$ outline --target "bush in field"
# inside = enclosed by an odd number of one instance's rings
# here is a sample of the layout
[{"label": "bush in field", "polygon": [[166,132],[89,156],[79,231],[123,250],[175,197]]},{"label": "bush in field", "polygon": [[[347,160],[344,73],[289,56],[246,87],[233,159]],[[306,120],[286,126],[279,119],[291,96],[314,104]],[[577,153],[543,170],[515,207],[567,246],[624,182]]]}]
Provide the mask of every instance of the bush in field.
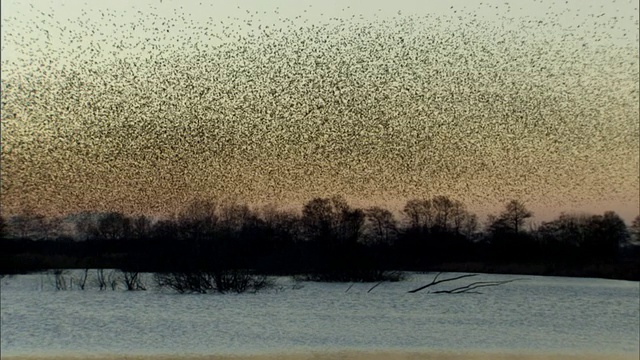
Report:
[{"label": "bush in field", "polygon": [[402,272],[394,271],[388,271],[373,269],[353,269],[349,270],[331,271],[309,273],[302,276],[302,279],[307,281],[330,282],[379,282],[384,281],[395,282],[404,280],[404,275]]},{"label": "bush in field", "polygon": [[72,285],[75,281],[80,290],[85,290],[88,278],[89,270],[90,269],[84,269],[79,277],[71,277],[71,279]]},{"label": "bush in field", "polygon": [[225,293],[231,292],[242,293],[247,291],[254,292],[272,287],[273,283],[265,275],[258,275],[246,270],[227,270],[223,271],[186,271],[180,272],[158,273],[154,274],[154,278],[157,286],[161,288],[168,288],[179,293],[208,293],[212,292]]},{"label": "bush in field", "polygon": [[60,269],[49,270],[49,276],[53,275],[53,283],[56,290],[67,290],[68,288],[68,282],[66,278],[67,272],[67,271]]},{"label": "bush in field", "polygon": [[127,291],[146,290],[146,287],[143,282],[141,276],[141,272],[131,271],[121,271],[122,275],[121,277]]},{"label": "bush in field", "polygon": [[97,269],[96,272],[95,284],[99,287],[100,290],[106,290],[109,286],[112,290],[116,290],[118,287],[119,277],[115,270],[111,270],[105,274],[105,269]]}]

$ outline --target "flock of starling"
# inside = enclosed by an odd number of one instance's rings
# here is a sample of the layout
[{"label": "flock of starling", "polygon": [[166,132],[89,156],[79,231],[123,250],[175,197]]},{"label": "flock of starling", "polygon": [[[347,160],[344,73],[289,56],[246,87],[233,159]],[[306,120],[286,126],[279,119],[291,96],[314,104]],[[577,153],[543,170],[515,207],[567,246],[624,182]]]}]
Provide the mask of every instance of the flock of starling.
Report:
[{"label": "flock of starling", "polygon": [[[15,12],[2,11],[2,204],[7,212],[27,207],[59,213],[89,209],[152,213],[170,213],[194,197],[230,197],[251,203],[301,204],[312,197],[341,194],[354,201],[391,202],[444,194],[471,204],[500,204],[513,197],[541,207],[606,200],[637,201],[639,162],[639,83],[637,3],[611,2],[622,10],[569,8],[560,12],[543,0],[530,8],[552,7],[543,16],[509,15],[511,5],[493,1],[467,8],[452,7],[446,14],[396,12],[365,16],[345,5],[341,16],[324,16],[310,5],[293,17],[275,4],[267,10],[245,9],[241,2],[228,17],[215,15],[217,3],[204,1],[182,9],[179,2],[163,1],[137,9],[75,7],[73,11],[48,8],[37,0]],[[499,16],[485,17],[482,12],[495,11]]]}]

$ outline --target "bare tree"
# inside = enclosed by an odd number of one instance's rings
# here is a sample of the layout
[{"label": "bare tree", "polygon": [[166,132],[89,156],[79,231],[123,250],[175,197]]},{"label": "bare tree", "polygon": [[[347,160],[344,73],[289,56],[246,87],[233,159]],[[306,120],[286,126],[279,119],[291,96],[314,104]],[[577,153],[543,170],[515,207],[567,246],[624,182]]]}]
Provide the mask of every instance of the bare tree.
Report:
[{"label": "bare tree", "polygon": [[7,236],[7,230],[8,228],[7,223],[4,216],[0,215],[0,239],[5,239]]},{"label": "bare tree", "polygon": [[299,214],[291,210],[280,210],[274,205],[266,205],[259,211],[260,218],[267,224],[273,228],[289,234],[293,237],[299,237],[302,235],[302,231],[300,227],[300,218]]},{"label": "bare tree", "polygon": [[154,273],[154,278],[156,285],[160,288],[168,288],[182,294],[183,293],[197,293],[204,294],[214,289],[214,282],[210,273],[204,272],[194,272],[181,272],[159,273]]},{"label": "bare tree", "polygon": [[469,212],[464,204],[458,200],[453,200],[442,196],[433,198],[433,203],[436,204],[436,215],[438,220],[436,224],[440,229],[446,231],[464,235],[470,238],[477,228],[477,216]]},{"label": "bare tree", "polygon": [[144,238],[150,234],[151,230],[151,221],[147,216],[141,215],[134,219],[131,223],[131,233],[134,238],[139,239]]},{"label": "bare tree", "polygon": [[100,238],[109,240],[118,239],[122,239],[130,235],[131,231],[131,223],[129,218],[118,212],[109,212],[101,217],[98,222],[98,233]]},{"label": "bare tree", "polygon": [[110,271],[107,277],[107,285],[112,289],[110,290],[115,291],[118,287],[119,277],[117,272],[113,270],[111,271]]},{"label": "bare tree", "polygon": [[469,239],[472,239],[478,230],[478,219],[476,214],[472,214],[467,212],[461,222],[461,233]]},{"label": "bare tree", "polygon": [[75,218],[74,222],[75,230],[79,238],[83,240],[87,240],[97,236],[98,231],[97,220],[95,214],[88,212],[83,212],[74,216]]},{"label": "bare tree", "polygon": [[248,291],[256,292],[263,289],[271,287],[273,284],[265,275],[255,275],[246,270],[227,270],[229,271],[216,272],[213,278],[215,282],[215,290],[221,293],[231,292],[242,293]]},{"label": "bare tree", "polygon": [[119,279],[119,275],[115,270],[111,270],[107,273],[105,273],[105,269],[97,269],[96,273],[96,277],[95,281],[100,290],[106,290],[107,288],[111,288],[111,290],[116,290],[118,287]]},{"label": "bare tree", "polygon": [[238,231],[250,221],[254,216],[253,212],[251,210],[248,205],[232,202],[225,204],[220,207],[220,222],[223,228],[229,231]]},{"label": "bare tree", "polygon": [[324,198],[315,198],[305,204],[302,211],[302,222],[304,226],[306,238],[310,240],[314,239],[327,238],[331,236],[334,230],[334,210],[330,199]]},{"label": "bare tree", "polygon": [[392,213],[388,210],[380,207],[370,207],[364,211],[366,216],[365,231],[365,237],[369,242],[378,243],[391,244],[397,236],[398,232],[397,224]]},{"label": "bare tree", "polygon": [[61,269],[56,269],[49,272],[54,275],[54,285],[56,290],[67,290],[67,282],[65,278],[65,271]]},{"label": "bare tree", "polygon": [[78,286],[81,290],[85,290],[88,277],[89,269],[87,268],[85,269],[84,269],[81,276],[77,278],[73,277],[72,276],[71,281],[75,280]]},{"label": "bare tree", "polygon": [[273,286],[273,282],[267,277],[263,275],[256,275],[246,270],[228,270],[224,271],[190,271],[163,273],[157,273],[153,275],[157,286],[161,288],[168,288],[180,293],[198,293],[203,294],[213,292],[224,293],[231,292],[242,293],[248,291],[256,292]]},{"label": "bare tree", "polygon": [[338,224],[338,239],[339,243],[344,244],[350,243],[351,244],[358,242],[362,236],[362,231],[365,221],[365,215],[363,211],[359,209],[352,209],[348,207],[340,209]]},{"label": "bare tree", "polygon": [[57,237],[61,235],[62,229],[63,219],[59,217],[51,217],[43,220],[41,227],[41,231],[42,235],[45,240],[49,240]]},{"label": "bare tree", "polygon": [[122,275],[121,277],[127,291],[146,290],[146,288],[141,278],[141,274],[139,272],[129,271],[122,271]]},{"label": "bare tree", "polygon": [[345,199],[340,196],[335,196],[330,198],[315,198],[306,203],[303,208],[302,221],[308,239],[317,240],[330,240],[330,244],[335,245],[354,243],[360,240],[362,236],[362,232],[365,220],[365,215],[362,210],[351,208],[347,203]]},{"label": "bare tree", "polygon": [[631,241],[640,244],[640,215],[637,215],[632,222],[629,231],[632,237]]},{"label": "bare tree", "polygon": [[42,228],[45,218],[43,215],[36,213],[32,208],[27,208],[22,210],[19,214],[12,216],[9,220],[8,227],[13,235],[22,238],[28,238],[39,237],[41,234]]},{"label": "bare tree", "polygon": [[431,201],[433,205],[435,212],[435,225],[440,229],[445,231],[449,230],[450,224],[455,211],[462,207],[460,202],[456,202],[445,196],[435,196]]},{"label": "bare tree", "polygon": [[426,199],[414,199],[407,201],[403,209],[403,213],[408,219],[410,228],[417,229],[426,229],[432,227],[435,215],[434,214],[434,210],[433,201]]},{"label": "bare tree", "polygon": [[524,204],[516,200],[511,200],[506,206],[505,211],[501,214],[501,218],[505,219],[506,223],[513,228],[514,232],[517,234],[524,225],[526,220],[532,217],[533,213],[526,208]]},{"label": "bare tree", "polygon": [[474,215],[467,211],[466,207],[461,201],[452,199],[446,196],[439,195],[429,199],[417,199],[409,200],[403,209],[403,214],[407,217],[409,229],[424,231],[452,232],[464,234],[474,232],[477,225],[477,219]]},{"label": "bare tree", "polygon": [[592,227],[594,235],[589,244],[586,244],[596,256],[600,256],[612,259],[618,255],[620,246],[628,243],[630,236],[627,226],[619,215],[613,211],[607,211],[601,216],[593,216]]},{"label": "bare tree", "polygon": [[104,269],[97,269],[96,280],[96,282],[100,290],[105,290],[107,287],[107,277],[104,273]]},{"label": "bare tree", "polygon": [[539,228],[538,231],[544,241],[557,241],[561,243],[576,246],[583,244],[589,235],[590,222],[592,221],[592,215],[584,214],[571,214],[561,213],[559,217],[551,221],[543,222]]},{"label": "bare tree", "polygon": [[40,239],[40,240],[48,238],[49,229],[48,225],[48,219],[44,215],[40,214],[35,214],[29,219],[30,235],[31,239]]},{"label": "bare tree", "polygon": [[505,209],[498,217],[491,215],[488,220],[488,231],[492,233],[507,232],[518,234],[525,224],[526,220],[533,217],[533,213],[526,208],[525,205],[517,200],[513,200],[506,204]]},{"label": "bare tree", "polygon": [[209,199],[194,199],[188,204],[178,216],[178,222],[182,235],[193,240],[200,240],[211,236],[211,235],[215,230],[219,222],[219,204]]}]

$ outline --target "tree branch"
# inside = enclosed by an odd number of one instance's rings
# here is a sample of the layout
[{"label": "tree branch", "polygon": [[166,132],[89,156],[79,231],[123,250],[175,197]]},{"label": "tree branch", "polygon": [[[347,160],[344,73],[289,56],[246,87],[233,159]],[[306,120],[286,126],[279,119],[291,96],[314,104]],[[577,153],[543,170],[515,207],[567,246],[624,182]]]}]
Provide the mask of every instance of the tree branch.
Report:
[{"label": "tree branch", "polygon": [[433,293],[438,294],[446,293],[449,294],[472,293],[478,293],[470,291],[479,288],[484,287],[497,286],[523,279],[512,279],[510,280],[500,281],[496,281],[476,282],[450,290],[442,290],[436,291]]},{"label": "tree branch", "polygon": [[381,281],[380,281],[368,290],[367,293],[369,293],[383,282]]},{"label": "tree branch", "polygon": [[438,277],[443,273],[439,272],[434,278],[431,283],[428,284],[418,288],[408,291],[408,293],[415,293],[425,289],[432,286],[445,282],[457,280],[464,278],[476,276],[479,274],[467,274],[451,278],[441,280],[437,281]]}]

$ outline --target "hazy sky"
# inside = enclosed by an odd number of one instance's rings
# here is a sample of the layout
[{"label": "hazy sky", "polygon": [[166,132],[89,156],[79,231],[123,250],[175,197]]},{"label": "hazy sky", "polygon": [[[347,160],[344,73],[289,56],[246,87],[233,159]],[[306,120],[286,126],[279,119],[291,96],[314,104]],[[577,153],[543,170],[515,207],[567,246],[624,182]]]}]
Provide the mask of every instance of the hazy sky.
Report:
[{"label": "hazy sky", "polygon": [[10,213],[28,207],[47,213],[64,213],[89,209],[162,214],[176,210],[193,197],[229,197],[253,203],[300,204],[314,196],[341,194],[357,204],[379,204],[397,207],[410,198],[444,194],[460,200],[477,212],[493,211],[510,199],[521,199],[543,219],[562,210],[605,211],[613,208],[629,220],[639,212],[638,1],[241,1],[2,1],[2,210]]}]

